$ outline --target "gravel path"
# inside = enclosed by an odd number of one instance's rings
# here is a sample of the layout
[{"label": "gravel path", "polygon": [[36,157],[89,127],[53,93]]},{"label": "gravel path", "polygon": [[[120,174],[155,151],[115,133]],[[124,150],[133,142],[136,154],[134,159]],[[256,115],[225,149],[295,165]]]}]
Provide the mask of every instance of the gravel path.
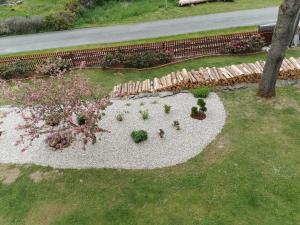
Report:
[{"label": "gravel path", "polygon": [[[79,146],[68,148],[63,151],[53,152],[44,142],[44,136],[35,141],[34,145],[25,152],[21,152],[19,147],[15,146],[14,143],[19,134],[14,128],[22,121],[19,115],[14,113],[2,119],[3,123],[0,125],[0,129],[6,131],[0,138],[0,163],[12,163],[23,164],[30,163],[57,168],[114,168],[137,169],[150,169],[170,166],[185,162],[198,154],[218,135],[225,123],[226,115],[223,104],[215,93],[211,93],[206,100],[208,109],[207,118],[203,121],[194,120],[189,116],[191,107],[195,105],[197,100],[189,93],[183,93],[163,98],[153,97],[135,100],[114,100],[112,105],[106,109],[106,115],[101,122],[103,128],[110,130],[112,132],[99,135],[101,139],[97,144],[88,146],[85,151]],[[148,131],[148,140],[139,144],[135,144],[130,137],[131,130],[140,130],[141,129]],[[150,119],[144,121],[141,119],[140,110],[149,110]],[[165,114],[163,108],[164,104],[172,105],[172,109],[170,114]],[[119,122],[114,118],[119,112],[124,113],[124,121]],[[181,130],[177,130],[171,125],[175,119],[180,122]],[[161,139],[158,134],[159,129],[165,130],[165,138]],[[130,106],[125,104],[130,103]]]}]

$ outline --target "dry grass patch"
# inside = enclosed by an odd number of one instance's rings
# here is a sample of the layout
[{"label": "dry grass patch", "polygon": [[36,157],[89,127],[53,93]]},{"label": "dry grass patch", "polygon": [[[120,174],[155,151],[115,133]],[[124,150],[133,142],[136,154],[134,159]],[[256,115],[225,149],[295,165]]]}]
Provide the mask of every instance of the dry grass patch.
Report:
[{"label": "dry grass patch", "polygon": [[35,207],[31,208],[31,209],[27,215],[27,216],[24,223],[26,225],[48,225],[52,224],[57,220],[63,216],[73,211],[74,207],[67,205],[59,203],[42,203],[44,204],[39,204]]},{"label": "dry grass patch", "polygon": [[18,179],[21,174],[19,168],[13,168],[11,169],[5,166],[1,166],[3,167],[0,167],[0,182],[1,180],[3,184],[8,185],[12,184],[13,183]]},{"label": "dry grass patch", "polygon": [[219,135],[219,136],[208,148],[204,150],[204,156],[205,160],[208,164],[212,164],[219,160],[220,158],[230,151],[230,146],[231,146],[230,142],[230,138],[225,135]]},{"label": "dry grass patch", "polygon": [[45,172],[37,171],[29,175],[30,179],[35,183],[39,183],[43,181],[44,180],[50,180],[55,179],[55,177],[61,174],[58,170],[52,170],[54,171]]}]

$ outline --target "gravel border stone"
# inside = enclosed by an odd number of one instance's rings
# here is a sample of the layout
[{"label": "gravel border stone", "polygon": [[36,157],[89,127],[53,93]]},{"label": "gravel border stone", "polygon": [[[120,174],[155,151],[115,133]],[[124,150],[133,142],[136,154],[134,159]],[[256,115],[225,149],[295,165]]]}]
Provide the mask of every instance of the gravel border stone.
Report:
[{"label": "gravel border stone", "polygon": [[[219,97],[214,93],[210,94],[206,101],[208,110],[206,119],[202,121],[195,120],[190,117],[190,113],[191,107],[196,105],[197,100],[189,93],[180,93],[175,95],[162,98],[158,97],[151,97],[139,99],[117,100],[112,100],[113,104],[106,109],[106,114],[101,121],[101,127],[110,131],[110,133],[102,133],[99,137],[100,140],[94,145],[89,145],[86,150],[82,150],[80,143],[76,143],[71,147],[62,151],[53,152],[44,142],[45,137],[39,138],[26,152],[21,152],[20,147],[14,145],[20,134],[15,128],[22,120],[18,114],[12,113],[2,119],[4,123],[0,125],[0,130],[4,130],[3,134],[0,138],[0,163],[33,164],[58,168],[113,168],[136,169],[151,169],[171,166],[183,163],[200,153],[221,131],[225,123],[226,115],[224,107]],[[139,144],[134,143],[129,134],[134,130],[146,130],[148,133],[148,140]],[[150,117],[148,120],[142,120],[139,110],[148,110]],[[165,114],[163,106],[166,104],[172,106],[170,114]],[[119,113],[124,113],[124,121],[120,122],[114,118]],[[178,131],[172,125],[175,120],[179,120],[181,129]],[[161,139],[159,136],[159,129],[165,130],[165,138]],[[9,108],[2,108],[3,111],[9,111]]]}]

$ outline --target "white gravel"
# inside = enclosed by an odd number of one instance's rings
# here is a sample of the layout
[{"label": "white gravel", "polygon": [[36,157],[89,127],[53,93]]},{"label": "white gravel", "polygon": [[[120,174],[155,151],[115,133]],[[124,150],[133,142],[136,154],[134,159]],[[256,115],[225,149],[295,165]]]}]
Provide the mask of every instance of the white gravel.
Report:
[{"label": "white gravel", "polygon": [[[111,132],[109,133],[103,133],[98,137],[102,138],[94,145],[89,145],[86,151],[82,150],[82,146],[78,144],[62,151],[54,152],[44,142],[45,136],[34,142],[34,145],[24,152],[21,151],[19,146],[15,146],[15,142],[20,134],[15,128],[22,120],[18,114],[13,113],[2,119],[3,124],[0,124],[0,130],[6,131],[0,138],[0,163],[31,164],[29,163],[57,168],[114,168],[137,169],[150,169],[171,166],[185,162],[200,153],[221,131],[225,123],[226,115],[223,104],[217,95],[213,93],[205,100],[207,104],[208,110],[206,119],[202,121],[195,120],[189,117],[192,106],[196,105],[197,100],[189,93],[183,93],[172,96],[163,98],[155,97],[133,100],[113,100],[113,104],[106,109],[106,114],[101,121],[101,126]],[[131,131],[142,129],[148,131],[148,140],[139,144],[134,143],[130,136]],[[149,110],[150,119],[144,121],[141,119],[140,110]],[[118,112],[124,113],[124,122],[119,122],[114,118]],[[165,114],[163,107],[165,103],[172,106],[171,114]],[[177,130],[171,125],[175,119],[180,122],[181,130]],[[161,139],[158,134],[160,128],[165,131],[165,138]],[[2,112],[9,109],[2,108]],[[126,103],[132,104],[127,107]],[[158,103],[153,104],[154,100]],[[144,105],[140,106],[143,101]]]}]

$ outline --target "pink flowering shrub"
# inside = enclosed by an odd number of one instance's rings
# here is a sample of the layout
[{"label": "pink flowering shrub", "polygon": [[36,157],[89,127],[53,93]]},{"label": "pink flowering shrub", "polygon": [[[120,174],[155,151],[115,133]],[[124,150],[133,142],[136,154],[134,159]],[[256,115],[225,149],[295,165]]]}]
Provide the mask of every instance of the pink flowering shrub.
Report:
[{"label": "pink flowering shrub", "polygon": [[[99,96],[101,89],[90,85],[87,79],[83,78],[78,72],[72,72],[68,75],[63,75],[63,73],[59,73],[55,76],[51,76],[47,79],[41,79],[33,78],[30,82],[12,81],[8,83],[7,81],[0,81],[0,94],[5,99],[18,105],[18,109],[25,123],[20,125],[18,128],[23,130],[25,134],[17,144],[25,144],[24,137],[29,141],[29,145],[25,146],[25,149],[29,147],[35,139],[39,138],[43,133],[48,135],[46,140],[47,144],[55,149],[61,149],[70,146],[71,142],[80,140],[83,144],[84,148],[90,142],[94,144],[97,141],[96,134],[103,131],[99,125],[101,114],[108,104],[107,99],[100,99]],[[84,122],[78,123],[78,117],[84,118]]]},{"label": "pink flowering shrub", "polygon": [[244,37],[237,38],[228,43],[225,48],[227,53],[236,54],[251,53],[261,51],[261,50],[265,45],[265,40],[262,36],[258,34],[259,35],[254,35],[249,38],[242,38]]}]

